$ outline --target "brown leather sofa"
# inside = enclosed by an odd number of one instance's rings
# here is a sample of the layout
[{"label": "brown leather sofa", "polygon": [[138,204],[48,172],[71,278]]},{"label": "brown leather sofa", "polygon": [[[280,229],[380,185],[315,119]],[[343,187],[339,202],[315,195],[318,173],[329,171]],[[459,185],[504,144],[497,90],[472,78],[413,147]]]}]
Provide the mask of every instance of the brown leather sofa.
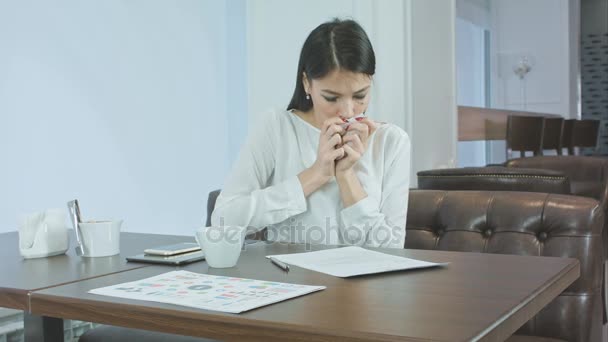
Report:
[{"label": "brown leather sofa", "polygon": [[[493,190],[524,191],[558,193],[567,193],[596,199],[605,212],[605,218],[608,219],[608,158],[580,156],[537,156],[508,160],[503,167],[480,167],[423,171],[418,173],[418,179],[419,187],[423,189],[462,190]],[[608,260],[608,222],[606,220],[603,231],[604,260]],[[608,262],[605,262],[604,277],[604,298],[608,298]],[[604,299],[604,323],[607,323],[608,300]],[[560,176],[568,180],[563,182],[558,180]],[[570,189],[565,191],[566,186]]]},{"label": "brown leather sofa", "polygon": [[534,169],[559,172],[568,177],[570,184],[570,193],[575,195],[594,198],[601,202],[605,206],[608,193],[608,158],[579,156],[541,156],[539,157],[534,157],[514,159],[509,161],[504,165],[508,168],[527,169]]},{"label": "brown leather sofa", "polygon": [[[540,192],[563,194],[569,194],[593,198],[597,200],[606,213],[605,217],[608,219],[608,158],[579,156],[538,156],[508,160],[503,167],[479,167],[422,171],[418,173],[418,184],[420,189],[449,190],[494,190]],[[608,220],[604,232],[604,255],[608,260]]]},{"label": "brown leather sofa", "polygon": [[608,323],[608,210],[608,158],[598,157],[576,156],[545,156],[543,157],[521,158],[508,161],[505,165],[509,168],[533,168],[560,172],[567,176],[570,182],[571,193],[576,195],[594,198],[599,201],[605,212],[605,222],[603,231],[604,259],[604,287],[603,291],[604,301],[604,323]]},{"label": "brown leather sofa", "polygon": [[600,341],[602,332],[602,301],[601,294],[603,254],[601,237],[604,217],[604,212],[596,200],[568,195],[524,192],[491,191],[468,191],[412,190],[410,194],[405,248],[545,256],[577,258],[580,262],[581,270],[580,278],[519,330],[509,341],[549,341],[542,337],[568,341]]},{"label": "brown leather sofa", "polygon": [[[579,156],[538,156],[508,160],[503,167],[499,166],[477,167],[450,169],[439,169],[418,172],[418,186],[422,189],[462,190],[502,190],[559,193],[569,193],[574,195],[594,198],[605,205],[608,197],[608,158]],[[564,189],[568,183],[568,190]]]}]

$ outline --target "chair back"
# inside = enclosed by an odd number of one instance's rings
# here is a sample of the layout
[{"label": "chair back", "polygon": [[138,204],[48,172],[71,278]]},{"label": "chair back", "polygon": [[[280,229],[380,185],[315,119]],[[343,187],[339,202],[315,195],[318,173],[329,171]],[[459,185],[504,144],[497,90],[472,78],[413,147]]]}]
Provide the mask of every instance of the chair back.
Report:
[{"label": "chair back", "polygon": [[599,133],[599,128],[600,120],[575,120],[572,129],[572,134],[570,147],[572,154],[576,153],[574,149],[587,148],[597,148],[598,139]]},{"label": "chair back", "polygon": [[600,120],[582,120],[570,119],[564,121],[564,125],[562,137],[562,147],[567,148],[569,155],[578,155],[578,149],[587,147],[590,148],[597,148],[597,146],[599,135],[599,128]]},{"label": "chair back", "polygon": [[409,196],[405,248],[487,253],[510,254],[574,258],[580,261],[580,277],[527,323],[518,330],[517,334],[539,336],[564,340],[589,342],[601,340],[602,328],[602,303],[601,286],[603,278],[602,267],[602,228],[604,215],[596,200],[577,196],[528,192],[411,190]]},{"label": "chair back", "polygon": [[507,119],[506,145],[507,151],[507,159],[511,159],[513,151],[520,151],[521,157],[525,156],[526,151],[532,151],[534,155],[542,155],[543,134],[544,126],[544,117],[536,116],[525,116],[509,115]]},{"label": "chair back", "polygon": [[[207,227],[211,226],[211,218],[218,196],[220,195],[221,189],[219,189],[210,192],[208,196],[207,205],[207,210],[206,225]],[[267,228],[263,228],[262,230],[256,231],[252,233],[248,231],[247,238],[245,242],[246,244],[250,240],[257,240],[266,241],[267,239],[268,232]]]},{"label": "chair back", "polygon": [[561,142],[562,148],[566,148],[569,155],[573,155],[574,154],[572,144],[572,135],[574,123],[577,119],[567,119],[569,120],[564,120],[562,136],[562,140]]},{"label": "chair back", "polygon": [[555,150],[558,155],[562,155],[562,139],[564,119],[562,118],[545,118],[545,122],[544,126],[543,137],[542,150]]}]

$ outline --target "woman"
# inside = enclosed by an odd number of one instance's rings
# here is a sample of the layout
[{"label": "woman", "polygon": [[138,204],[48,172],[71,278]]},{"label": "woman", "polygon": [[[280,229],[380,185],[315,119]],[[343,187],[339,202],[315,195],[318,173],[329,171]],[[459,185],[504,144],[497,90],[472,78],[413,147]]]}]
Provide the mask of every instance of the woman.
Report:
[{"label": "woman", "polygon": [[212,217],[212,225],[237,225],[256,230],[268,227],[268,240],[285,242],[358,245],[403,248],[408,197],[410,144],[407,134],[397,126],[377,123],[360,114],[365,113],[370,100],[373,75],[375,71],[375,54],[366,33],[355,21],[336,19],[319,26],[311,32],[303,45],[298,66],[295,90],[287,110],[276,111],[263,118],[250,134],[229,178],[217,201]]}]

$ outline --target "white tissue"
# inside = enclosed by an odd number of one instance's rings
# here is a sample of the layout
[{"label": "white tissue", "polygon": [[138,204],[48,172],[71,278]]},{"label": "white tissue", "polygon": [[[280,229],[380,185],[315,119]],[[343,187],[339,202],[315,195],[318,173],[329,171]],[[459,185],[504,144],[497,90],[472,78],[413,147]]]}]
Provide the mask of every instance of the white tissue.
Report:
[{"label": "white tissue", "polygon": [[28,215],[21,219],[19,223],[19,248],[21,255],[25,258],[37,258],[63,254],[67,251],[69,243],[68,231],[65,224],[66,216],[65,210],[59,209],[50,209],[43,212],[39,212]]},{"label": "white tissue", "polygon": [[366,118],[365,113],[360,113],[362,114],[359,114],[346,120],[345,122],[341,124],[341,127],[346,130],[346,128],[352,124],[352,123],[356,122],[358,118]]}]

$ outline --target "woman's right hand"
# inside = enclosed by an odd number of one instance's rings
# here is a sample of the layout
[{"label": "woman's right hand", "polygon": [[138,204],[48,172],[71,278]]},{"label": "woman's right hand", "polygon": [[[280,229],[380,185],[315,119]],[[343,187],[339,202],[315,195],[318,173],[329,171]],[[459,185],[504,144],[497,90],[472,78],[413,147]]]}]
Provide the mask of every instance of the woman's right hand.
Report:
[{"label": "woman's right hand", "polygon": [[338,117],[327,119],[322,125],[317,154],[317,159],[311,168],[315,169],[317,174],[321,177],[326,178],[326,182],[332,179],[335,175],[335,161],[344,157],[345,153],[342,144],[342,136],[345,132],[341,125],[344,123],[342,119]]},{"label": "woman's right hand", "polygon": [[323,123],[319,140],[319,144],[316,159],[312,166],[301,172],[298,176],[302,186],[305,196],[308,196],[334,178],[336,165],[335,161],[345,156],[344,147],[342,147],[342,134],[344,134],[344,130],[341,126],[343,123],[342,119],[335,117],[327,120]]}]

